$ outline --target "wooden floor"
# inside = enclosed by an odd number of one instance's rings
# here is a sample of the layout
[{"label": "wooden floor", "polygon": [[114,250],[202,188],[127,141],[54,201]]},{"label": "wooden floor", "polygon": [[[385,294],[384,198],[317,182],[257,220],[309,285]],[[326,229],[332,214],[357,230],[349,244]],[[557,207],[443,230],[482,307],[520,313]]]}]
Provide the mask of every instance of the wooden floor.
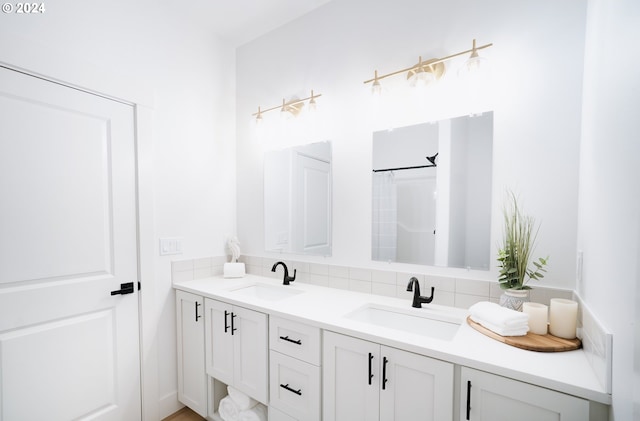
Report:
[{"label": "wooden floor", "polygon": [[201,421],[206,420],[201,417],[190,409],[186,407],[179,411],[169,416],[161,421]]}]

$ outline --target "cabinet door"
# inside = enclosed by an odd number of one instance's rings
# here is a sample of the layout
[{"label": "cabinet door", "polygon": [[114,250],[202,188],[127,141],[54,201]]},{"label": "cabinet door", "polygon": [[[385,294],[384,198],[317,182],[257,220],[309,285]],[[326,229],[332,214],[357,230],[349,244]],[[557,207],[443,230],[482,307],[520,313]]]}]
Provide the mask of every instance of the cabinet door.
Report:
[{"label": "cabinet door", "polygon": [[461,373],[460,416],[461,420],[486,421],[510,421],[514,419],[521,421],[583,421],[589,419],[589,403],[585,400],[558,392],[484,372],[463,367]]},{"label": "cabinet door", "polygon": [[379,369],[380,346],[366,341],[325,331],[323,347],[323,421],[370,421],[379,419],[379,390],[380,386]]},{"label": "cabinet door", "polygon": [[178,400],[203,417],[207,416],[207,378],[205,369],[204,318],[203,297],[181,291],[176,291],[177,336],[178,372]]},{"label": "cabinet door", "polygon": [[452,419],[453,415],[454,373],[453,364],[393,348],[381,346],[381,367],[380,420],[389,421],[435,421]]},{"label": "cabinet door", "polygon": [[228,304],[215,300],[205,299],[205,328],[206,370],[207,374],[223,382],[228,385],[233,385],[234,367],[234,359],[233,340],[231,324],[232,306]]},{"label": "cabinet door", "polygon": [[233,386],[264,404],[268,404],[268,319],[266,314],[234,306],[232,312],[233,335],[234,379]]}]

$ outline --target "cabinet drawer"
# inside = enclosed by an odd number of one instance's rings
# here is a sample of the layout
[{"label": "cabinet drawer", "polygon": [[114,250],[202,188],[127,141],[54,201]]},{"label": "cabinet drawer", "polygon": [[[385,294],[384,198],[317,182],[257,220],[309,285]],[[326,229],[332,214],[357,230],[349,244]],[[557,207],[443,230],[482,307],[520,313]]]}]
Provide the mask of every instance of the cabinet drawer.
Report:
[{"label": "cabinet drawer", "polygon": [[320,368],[316,366],[282,354],[272,350],[270,354],[270,406],[283,412],[296,419],[308,421],[320,421]]},{"label": "cabinet drawer", "polygon": [[269,339],[270,349],[274,350],[279,352],[310,363],[316,365],[320,365],[320,329],[315,327],[292,321],[272,316],[270,319]]},{"label": "cabinet drawer", "polygon": [[268,413],[268,420],[271,421],[300,421],[277,409],[272,406],[269,406]]}]

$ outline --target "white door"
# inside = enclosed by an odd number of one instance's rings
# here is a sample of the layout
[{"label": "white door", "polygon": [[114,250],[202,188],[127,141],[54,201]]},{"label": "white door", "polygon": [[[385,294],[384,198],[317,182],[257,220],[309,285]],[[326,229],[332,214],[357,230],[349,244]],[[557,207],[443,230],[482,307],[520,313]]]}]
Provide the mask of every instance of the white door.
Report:
[{"label": "white door", "polygon": [[323,335],[323,421],[373,421],[379,419],[379,395],[381,384],[379,372],[380,358],[380,345],[347,336],[325,331]]},{"label": "white door", "polygon": [[203,417],[207,416],[207,378],[205,368],[205,345],[204,312],[204,297],[182,291],[177,291],[176,296],[178,373],[178,399]]},{"label": "white door", "polygon": [[234,343],[233,351],[234,357],[234,384],[236,388],[264,404],[268,404],[268,372],[269,368],[268,351],[268,320],[266,314],[234,306],[232,316],[232,320]]},{"label": "white door", "polygon": [[[43,420],[140,420],[141,414],[137,279],[138,275],[135,194],[135,155],[133,110],[130,106],[0,67],[0,421]],[[110,295],[130,281],[134,287],[132,293]]]},{"label": "white door", "polygon": [[589,401],[540,387],[465,367],[461,368],[460,397],[460,419],[476,421],[509,421],[515,419],[526,421],[583,421],[589,419]]},{"label": "white door", "polygon": [[430,421],[449,420],[453,418],[454,372],[453,364],[393,348],[381,346],[382,363],[381,372],[384,385],[380,393],[380,421]]},{"label": "white door", "polygon": [[327,255],[331,255],[331,186],[330,163],[322,160],[296,153],[294,165],[295,180],[292,219],[293,228],[289,231],[294,233],[293,243],[293,251],[297,252]]},{"label": "white door", "polygon": [[232,329],[232,313],[233,307],[229,304],[214,300],[209,299],[205,299],[205,339],[206,371],[208,375],[217,379],[228,385],[234,385],[234,363],[233,340],[232,334],[237,328],[234,321],[233,332]]}]

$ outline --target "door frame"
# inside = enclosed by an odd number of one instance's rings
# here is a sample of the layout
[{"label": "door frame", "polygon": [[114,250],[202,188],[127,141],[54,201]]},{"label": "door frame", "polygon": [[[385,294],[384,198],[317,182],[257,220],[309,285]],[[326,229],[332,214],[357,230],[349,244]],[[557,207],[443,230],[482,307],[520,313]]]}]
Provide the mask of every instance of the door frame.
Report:
[{"label": "door frame", "polygon": [[0,37],[0,51],[4,51],[0,62],[0,66],[66,86],[133,106],[134,113],[134,129],[136,184],[136,218],[137,232],[138,278],[142,286],[138,295],[140,368],[142,421],[156,421],[160,419],[158,381],[158,350],[154,340],[159,322],[159,316],[156,311],[155,263],[152,154],[153,150],[152,125],[154,102],[152,89],[142,81],[130,79],[118,74],[112,74],[61,49],[42,46],[19,36],[13,37]]}]

